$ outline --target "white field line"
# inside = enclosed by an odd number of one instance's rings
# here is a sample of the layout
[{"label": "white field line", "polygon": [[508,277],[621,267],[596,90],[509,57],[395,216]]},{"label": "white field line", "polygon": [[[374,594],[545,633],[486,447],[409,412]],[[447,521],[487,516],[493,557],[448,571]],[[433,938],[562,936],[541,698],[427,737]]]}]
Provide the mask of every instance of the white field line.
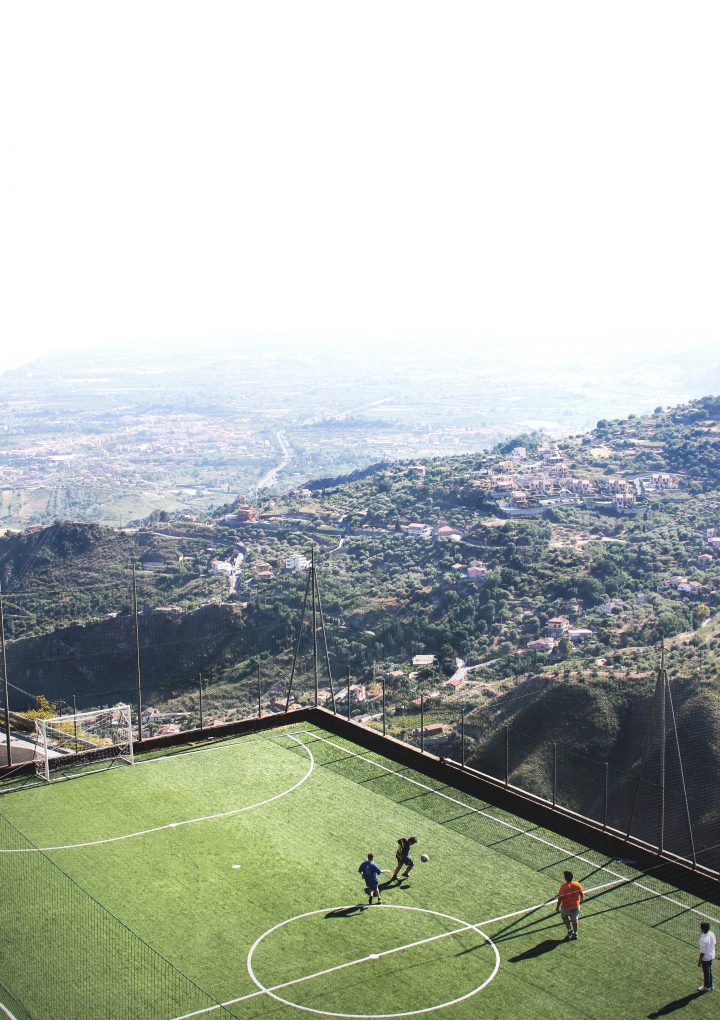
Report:
[{"label": "white field line", "polygon": [[431,787],[402,773],[393,770],[357,752],[353,752],[331,740],[311,731],[300,731],[306,736],[311,736],[338,749],[350,756],[364,761],[390,774],[467,810],[480,815],[494,822],[562,853],[567,857],[575,859],[591,866],[596,870],[601,870],[656,897],[661,898],[686,911],[691,912],[704,919],[716,923],[720,923],[720,919],[689,906],[666,894],[657,891],[637,880],[628,878],[608,867],[570,850],[520,827]]},{"label": "white field line", "polygon": [[0,1001],[0,1012],[3,1013],[7,1020],[17,1020],[13,1013]]},{"label": "white field line", "polygon": [[290,737],[306,751],[310,760],[310,765],[305,775],[295,784],[289,788],[265,800],[249,805],[219,813],[167,823],[147,829],[91,841],[62,845],[42,847],[31,847],[0,849],[0,854],[9,854],[47,852],[83,848],[113,843],[146,835],[164,830],[232,816],[264,806],[293,792],[305,783],[315,769],[315,760],[311,750],[302,740],[292,734],[288,733]]},{"label": "white field line", "polygon": [[[298,984],[344,969],[427,944],[470,931],[477,931],[491,924],[510,919],[551,905],[556,902],[557,896],[552,899],[502,915],[474,923],[467,923],[455,929],[369,955],[272,986],[265,989],[261,989],[227,1001],[173,1018],[173,1020],[184,1020],[201,1015],[251,999],[260,995],[277,991]],[[628,880],[616,879],[586,890],[586,896]],[[326,909],[348,909],[348,905],[343,907]]]}]

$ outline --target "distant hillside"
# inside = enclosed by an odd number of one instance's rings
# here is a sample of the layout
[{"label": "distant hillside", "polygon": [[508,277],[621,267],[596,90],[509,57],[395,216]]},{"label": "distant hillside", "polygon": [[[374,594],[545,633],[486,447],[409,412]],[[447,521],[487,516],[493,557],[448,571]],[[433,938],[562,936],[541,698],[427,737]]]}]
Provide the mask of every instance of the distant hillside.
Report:
[{"label": "distant hillside", "polygon": [[[247,672],[237,665],[255,656],[284,647],[291,639],[290,621],[279,606],[266,611],[253,606],[245,610],[238,603],[208,604],[196,610],[147,610],[140,615],[138,623],[140,668],[145,701],[152,704],[171,699],[189,688],[196,691],[200,676],[221,683],[239,682]],[[56,704],[70,706],[75,698],[79,708],[136,700],[137,666],[134,621],[130,614],[120,614],[100,621],[63,627],[43,636],[7,642],[7,666],[13,689],[12,704],[16,710],[33,708],[38,692]],[[255,685],[250,696],[255,706]]]},{"label": "distant hillside", "polygon": [[[495,701],[469,715],[465,721],[478,740],[468,762],[480,770],[503,775],[506,726],[509,734],[511,782],[542,796],[551,798],[553,767],[557,774],[556,800],[588,817],[604,818],[605,762],[608,780],[607,821],[612,827],[626,832],[635,803],[633,832],[652,843],[658,838],[658,807],[660,800],[660,748],[648,726],[653,704],[653,684],[594,679],[581,682],[544,681],[538,676],[498,697]],[[666,827],[676,852],[691,854],[682,784],[689,790],[695,849],[706,854],[714,847],[720,825],[720,805],[715,797],[705,801],[697,792],[715,788],[720,777],[720,704],[716,678],[713,683],[671,682],[679,742],[682,753],[682,774],[673,735],[666,739]]]},{"label": "distant hillside", "polygon": [[[258,521],[229,526],[222,513],[203,521],[161,513],[131,533],[61,521],[36,532],[0,537],[0,568],[8,639],[28,641],[63,628],[100,623],[112,612],[127,617],[132,607],[132,564],[137,563],[138,609],[149,612],[176,607],[188,615],[208,602],[274,606],[287,620],[297,620],[307,575],[286,569],[286,559],[318,543],[317,559],[335,671],[363,672],[374,662],[407,665],[416,653],[435,653],[439,666],[430,682],[442,683],[458,657],[471,664],[493,658],[513,682],[540,669],[571,666],[591,672],[600,658],[619,676],[643,648],[649,661],[659,639],[690,633],[705,653],[697,664],[690,644],[674,667],[683,675],[695,667],[704,677],[718,668],[714,620],[720,604],[720,552],[713,538],[720,535],[720,399],[708,396],[689,405],[616,421],[600,421],[593,432],[557,443],[536,432],[506,442],[490,453],[375,465],[343,477],[318,481],[282,498],[257,500]],[[535,647],[553,617],[567,620],[551,651]],[[198,650],[185,671],[168,664],[168,677],[190,676],[208,658]],[[232,583],[212,565],[240,563]],[[260,632],[256,644],[261,653],[266,640]],[[271,655],[275,639],[268,637],[266,652]]]}]

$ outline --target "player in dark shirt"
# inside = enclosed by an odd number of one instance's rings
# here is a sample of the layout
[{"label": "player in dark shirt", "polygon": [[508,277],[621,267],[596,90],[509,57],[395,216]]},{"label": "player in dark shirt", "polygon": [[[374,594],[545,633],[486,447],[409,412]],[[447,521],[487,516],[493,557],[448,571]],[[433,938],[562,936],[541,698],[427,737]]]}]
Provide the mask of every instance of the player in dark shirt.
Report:
[{"label": "player in dark shirt", "polygon": [[402,877],[407,878],[415,863],[409,855],[410,847],[417,843],[417,838],[413,836],[406,838],[399,838],[396,852],[397,866],[392,876],[392,880],[397,880],[401,867],[405,867]]},{"label": "player in dark shirt", "polygon": [[362,876],[366,886],[366,890],[369,896],[369,904],[371,904],[374,896],[380,905],[381,901],[378,881],[380,875],[384,873],[389,874],[389,869],[381,869],[374,860],[374,856],[372,852],[368,852],[367,859],[359,866],[358,871]]}]

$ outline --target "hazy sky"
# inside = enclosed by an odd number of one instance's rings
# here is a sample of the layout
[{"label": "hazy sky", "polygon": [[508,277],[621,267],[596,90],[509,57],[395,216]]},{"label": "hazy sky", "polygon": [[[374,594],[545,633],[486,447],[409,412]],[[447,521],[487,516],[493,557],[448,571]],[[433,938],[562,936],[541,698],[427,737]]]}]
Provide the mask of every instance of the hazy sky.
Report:
[{"label": "hazy sky", "polygon": [[713,2],[505,0],[462,2],[303,0],[86,3],[4,3],[0,17],[0,279],[0,369],[54,347],[239,333],[461,335],[558,338],[561,344],[656,337],[683,346],[692,337],[720,336],[720,259],[719,4]]}]

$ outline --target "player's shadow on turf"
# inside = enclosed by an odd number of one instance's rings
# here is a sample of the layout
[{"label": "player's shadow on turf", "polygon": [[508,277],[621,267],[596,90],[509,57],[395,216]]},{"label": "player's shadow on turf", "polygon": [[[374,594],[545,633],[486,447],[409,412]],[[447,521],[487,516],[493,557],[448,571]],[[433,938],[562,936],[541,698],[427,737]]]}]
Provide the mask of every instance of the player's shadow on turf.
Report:
[{"label": "player's shadow on turf", "polygon": [[391,888],[395,891],[405,892],[410,890],[410,886],[403,885],[402,883],[409,881],[408,879],[390,879],[378,884],[381,891]]},{"label": "player's shadow on turf", "polygon": [[344,908],[333,910],[324,915],[326,919],[333,919],[349,917],[366,909],[366,904],[359,903]]},{"label": "player's shadow on turf", "polygon": [[685,1007],[695,999],[704,994],[696,991],[688,994],[678,999],[672,1001],[663,1006],[655,1012],[648,1014],[648,1020],[656,1020],[656,1019],[674,1012]]},{"label": "player's shadow on turf", "polygon": [[509,962],[520,962],[539,957],[551,951],[560,946],[565,944],[566,939],[546,939],[536,945],[517,955],[509,958]]}]

